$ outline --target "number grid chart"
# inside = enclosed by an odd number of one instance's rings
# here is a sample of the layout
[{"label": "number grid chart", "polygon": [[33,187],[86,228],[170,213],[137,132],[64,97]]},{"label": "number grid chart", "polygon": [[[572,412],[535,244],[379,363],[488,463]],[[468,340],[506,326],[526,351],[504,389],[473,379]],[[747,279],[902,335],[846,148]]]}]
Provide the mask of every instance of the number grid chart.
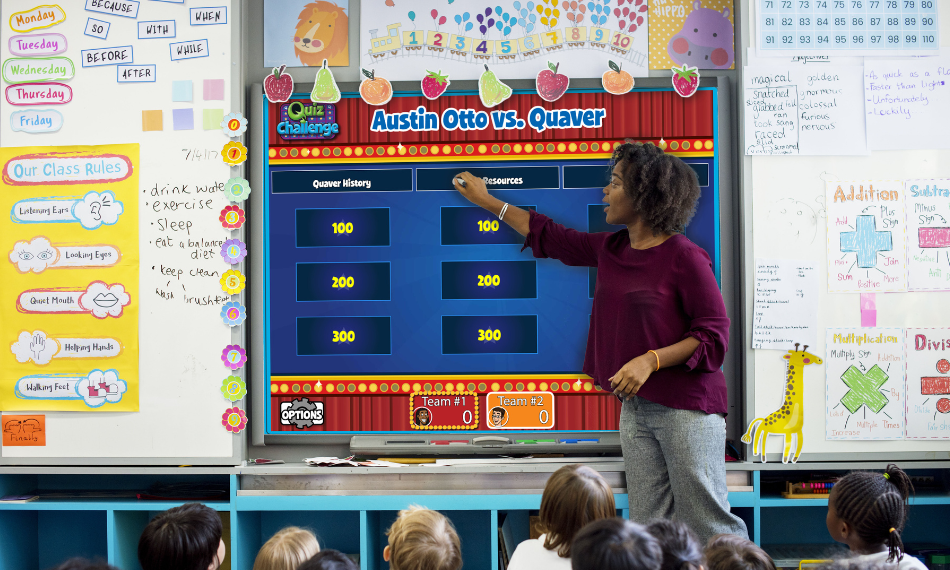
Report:
[{"label": "number grid chart", "polygon": [[757,0],[758,51],[761,55],[774,56],[803,54],[820,55],[935,55],[939,52],[938,0]]}]

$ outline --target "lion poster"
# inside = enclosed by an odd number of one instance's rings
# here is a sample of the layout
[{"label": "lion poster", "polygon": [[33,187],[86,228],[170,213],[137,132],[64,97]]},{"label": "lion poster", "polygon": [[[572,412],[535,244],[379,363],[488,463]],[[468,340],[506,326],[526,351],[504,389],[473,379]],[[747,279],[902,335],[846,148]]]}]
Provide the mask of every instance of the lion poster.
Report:
[{"label": "lion poster", "polygon": [[331,66],[349,66],[348,33],[348,0],[267,0],[264,5],[264,67],[278,67],[283,64],[289,67],[320,66],[326,58]]}]

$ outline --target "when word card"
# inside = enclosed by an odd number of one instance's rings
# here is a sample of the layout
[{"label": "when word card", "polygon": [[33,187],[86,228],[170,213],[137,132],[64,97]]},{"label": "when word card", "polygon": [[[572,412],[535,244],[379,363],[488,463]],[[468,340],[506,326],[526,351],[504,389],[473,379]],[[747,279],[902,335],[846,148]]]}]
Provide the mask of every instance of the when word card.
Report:
[{"label": "when word card", "polygon": [[761,55],[828,54],[853,55],[936,55],[939,45],[937,0],[757,0],[758,28],[758,49]]}]

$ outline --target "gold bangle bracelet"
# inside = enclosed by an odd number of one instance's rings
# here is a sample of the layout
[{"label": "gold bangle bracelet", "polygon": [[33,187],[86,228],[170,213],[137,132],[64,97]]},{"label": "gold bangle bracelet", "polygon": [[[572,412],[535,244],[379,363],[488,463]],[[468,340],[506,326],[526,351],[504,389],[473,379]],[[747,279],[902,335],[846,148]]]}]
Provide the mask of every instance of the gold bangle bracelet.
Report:
[{"label": "gold bangle bracelet", "polygon": [[653,350],[649,350],[648,352],[654,354],[654,355],[656,359],[656,370],[654,371],[659,371],[660,367],[660,360],[657,352]]}]

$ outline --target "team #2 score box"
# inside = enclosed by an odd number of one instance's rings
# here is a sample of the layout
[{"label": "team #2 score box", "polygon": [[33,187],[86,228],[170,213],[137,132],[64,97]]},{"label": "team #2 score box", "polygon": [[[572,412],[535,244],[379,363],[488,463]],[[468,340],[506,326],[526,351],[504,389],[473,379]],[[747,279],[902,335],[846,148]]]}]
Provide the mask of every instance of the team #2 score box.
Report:
[{"label": "team #2 score box", "polygon": [[[269,418],[265,435],[316,432],[346,433],[477,430],[608,430],[617,428],[619,401],[581,374],[597,268],[572,267],[522,251],[523,238],[494,216],[468,202],[453,188],[452,179],[463,170],[485,178],[492,193],[506,202],[547,215],[580,231],[618,231],[620,227],[607,225],[601,202],[612,150],[626,139],[662,144],[693,166],[703,191],[698,210],[686,233],[719,265],[715,90],[704,89],[687,100],[669,91],[633,92],[622,96],[573,92],[543,109],[535,93],[516,94],[493,110],[483,107],[477,95],[444,96],[434,102],[415,95],[397,96],[385,107],[371,107],[352,95],[333,105],[312,103],[306,95],[279,104],[262,100],[267,150],[264,166],[264,338],[262,348],[271,397],[262,410]],[[563,110],[604,120],[560,129],[557,120],[537,122],[540,115]],[[497,128],[491,112],[514,113],[516,128]],[[398,130],[400,113],[425,114],[405,130]],[[463,130],[456,116],[469,117]]]}]

